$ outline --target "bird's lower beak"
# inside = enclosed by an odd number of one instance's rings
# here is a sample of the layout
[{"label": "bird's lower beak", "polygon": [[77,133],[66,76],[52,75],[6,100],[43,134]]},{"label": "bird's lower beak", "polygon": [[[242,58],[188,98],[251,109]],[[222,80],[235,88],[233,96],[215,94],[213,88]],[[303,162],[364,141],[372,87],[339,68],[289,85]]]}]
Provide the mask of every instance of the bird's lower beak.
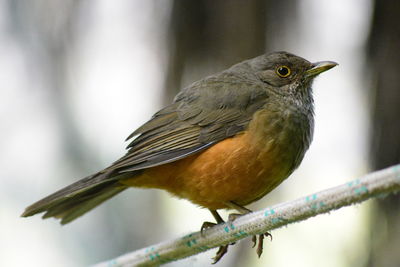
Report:
[{"label": "bird's lower beak", "polygon": [[312,68],[308,69],[305,73],[307,78],[311,78],[316,76],[321,73],[326,71],[338,65],[338,63],[331,61],[324,61],[320,62],[317,62],[312,64]]}]

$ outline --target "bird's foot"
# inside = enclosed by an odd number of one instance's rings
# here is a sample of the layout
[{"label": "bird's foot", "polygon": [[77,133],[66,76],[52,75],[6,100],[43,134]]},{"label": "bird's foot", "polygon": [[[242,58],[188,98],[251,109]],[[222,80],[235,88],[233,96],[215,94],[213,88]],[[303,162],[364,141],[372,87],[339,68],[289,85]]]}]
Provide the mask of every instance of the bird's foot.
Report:
[{"label": "bird's foot", "polygon": [[[256,252],[259,258],[263,251],[263,245],[264,237],[270,237],[272,242],[272,236],[269,232],[258,235],[252,236],[253,247],[256,247]],[[242,213],[235,213],[229,214],[227,223],[231,223],[239,217],[252,211],[233,203],[232,202],[232,206]],[[216,219],[217,223],[204,222],[201,228],[201,234],[203,234],[203,231],[216,225],[225,222],[215,210],[210,210],[215,219]],[[236,243],[231,243],[231,244],[220,246],[216,254],[213,258],[213,264],[217,263],[223,256],[227,253],[229,245],[233,245]],[[258,242],[256,241],[258,236]]]},{"label": "bird's foot", "polygon": [[203,234],[204,230],[212,227],[218,224],[216,223],[214,223],[206,221],[207,222],[205,222],[202,224],[200,232],[203,237]]},{"label": "bird's foot", "polygon": [[[230,202],[226,204],[242,213],[239,214],[237,213],[230,214],[228,218],[229,218],[230,223],[231,222],[239,217],[249,213],[252,212],[251,210],[238,204],[234,202]],[[262,234],[258,235],[258,246],[257,243],[257,235],[252,236],[253,245],[253,249],[257,244],[256,252],[258,256],[259,257],[260,257],[263,251],[263,245],[264,237],[270,237],[270,238],[272,242],[272,235],[267,232]]]},{"label": "bird's foot", "polygon": [[228,249],[228,246],[233,244],[229,244],[229,245],[220,246],[215,256],[215,257],[211,258],[213,259],[213,263],[211,264],[215,264],[227,253]]},{"label": "bird's foot", "polygon": [[266,232],[266,233],[258,235],[258,246],[257,243],[257,235],[252,236],[253,246],[252,245],[253,249],[257,244],[256,252],[258,256],[259,257],[260,257],[263,251],[263,245],[264,237],[270,237],[271,242],[272,240],[272,235],[270,233]]},{"label": "bird's foot", "polygon": [[[212,227],[216,225],[221,223],[225,223],[225,222],[222,218],[217,212],[216,210],[210,210],[217,223],[208,222],[204,222],[201,227],[201,229],[200,231],[202,235],[204,230]],[[220,246],[215,256],[216,257],[211,258],[213,259],[213,263],[211,264],[215,264],[227,253],[229,245],[233,245],[236,243],[232,243],[227,245]],[[228,222],[230,222],[234,220],[234,217],[229,217]]]},{"label": "bird's foot", "polygon": [[[211,258],[213,259],[213,263],[211,264],[215,264],[227,253],[228,249],[228,247],[229,245],[233,245],[236,243],[232,243],[230,244],[222,246],[220,246],[215,256],[215,257]],[[203,231],[206,229],[210,228],[216,225],[217,225],[217,223],[207,222],[207,221],[202,224],[200,232],[202,236],[203,235]],[[222,223],[224,222],[223,220]]]},{"label": "bird's foot", "polygon": [[[215,256],[215,257],[211,258],[213,259],[213,264],[217,263],[227,252],[228,251],[228,247],[229,245],[233,245],[234,243],[226,245],[223,246],[220,246]],[[203,231],[206,229],[210,228],[216,225],[217,225],[217,223],[207,222],[207,221],[202,224],[200,232],[202,236],[203,235]]]},{"label": "bird's foot", "polygon": [[[260,257],[263,251],[263,245],[264,237],[270,237],[270,238],[272,242],[272,236],[269,232],[257,235],[252,236],[253,246],[252,245],[253,249],[257,244],[256,252],[258,256],[259,257]],[[228,222],[232,222],[239,217],[244,215],[245,214],[233,213],[228,215]],[[257,243],[257,237],[258,236],[258,246]]]},{"label": "bird's foot", "polygon": [[232,223],[232,222],[244,214],[236,213],[232,213],[228,215],[228,222]]}]

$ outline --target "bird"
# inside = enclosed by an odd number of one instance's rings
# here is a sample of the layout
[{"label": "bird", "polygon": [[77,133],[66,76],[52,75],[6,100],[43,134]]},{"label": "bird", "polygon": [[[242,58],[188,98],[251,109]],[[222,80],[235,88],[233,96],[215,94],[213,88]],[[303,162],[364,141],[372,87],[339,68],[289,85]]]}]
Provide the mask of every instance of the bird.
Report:
[{"label": "bird", "polygon": [[[125,141],[129,141],[126,154],[109,166],[70,185],[40,200],[26,208],[22,216],[25,217],[44,212],[43,218],[55,217],[61,220],[61,224],[67,224],[119,193],[131,187],[163,189],[176,197],[189,200],[196,205],[210,210],[217,223],[225,222],[217,211],[223,209],[239,211],[231,215],[229,220],[252,211],[245,206],[265,196],[286,179],[300,164],[311,143],[314,129],[314,103],[312,89],[312,82],[317,75],[336,66],[337,62],[327,61],[312,63],[303,58],[284,51],[278,51],[261,55],[241,62],[225,70],[192,83],[176,95],[172,103],[155,113],[151,119],[135,130]],[[228,245],[220,246],[213,262],[217,263],[228,250]],[[265,234],[259,235],[258,256],[262,254],[262,240]],[[211,227],[214,223],[204,222],[200,230]],[[255,246],[257,240],[254,235],[253,240]]]}]

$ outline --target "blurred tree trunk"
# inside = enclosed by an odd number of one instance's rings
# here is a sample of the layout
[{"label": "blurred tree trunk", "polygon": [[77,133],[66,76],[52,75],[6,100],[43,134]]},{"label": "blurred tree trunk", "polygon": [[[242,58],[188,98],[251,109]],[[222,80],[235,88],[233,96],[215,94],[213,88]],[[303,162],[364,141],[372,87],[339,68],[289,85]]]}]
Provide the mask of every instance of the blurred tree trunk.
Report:
[{"label": "blurred tree trunk", "polygon": [[172,8],[168,38],[168,53],[169,57],[165,85],[165,90],[168,101],[185,86],[194,81],[214,72],[220,71],[234,64],[246,59],[257,56],[271,49],[272,44],[276,44],[282,41],[282,32],[296,18],[296,2],[288,1],[267,1],[263,0],[241,1],[236,0],[232,1],[211,0],[191,1],[174,0]]},{"label": "blurred tree trunk", "polygon": [[[206,76],[224,69],[243,60],[257,56],[271,50],[272,47],[281,45],[285,41],[282,33],[295,23],[297,11],[297,2],[289,1],[267,1],[263,0],[241,1],[204,0],[194,1],[175,0],[172,7],[168,40],[168,63],[165,84],[165,102],[169,103],[175,94],[190,83]],[[255,258],[256,253],[250,249],[250,242],[241,242],[247,249],[242,249],[237,245],[229,250],[235,250],[236,253],[228,253],[227,257],[231,257],[228,263],[224,258],[220,264],[226,263],[230,266],[246,266],[246,254],[253,253]],[[199,226],[203,223],[199,220]]]},{"label": "blurred tree trunk", "polygon": [[[400,112],[400,77],[399,73],[400,51],[400,25],[398,21],[398,17],[400,13],[400,2],[394,1],[375,1],[375,6],[369,42],[368,53],[369,58],[368,71],[372,78],[374,88],[373,97],[372,125],[371,142],[371,157],[373,169],[380,169],[400,162],[400,122],[399,118]],[[368,263],[368,266],[377,266],[394,267],[400,266],[400,199],[399,195],[394,195],[377,201],[371,225],[371,250]]]}]

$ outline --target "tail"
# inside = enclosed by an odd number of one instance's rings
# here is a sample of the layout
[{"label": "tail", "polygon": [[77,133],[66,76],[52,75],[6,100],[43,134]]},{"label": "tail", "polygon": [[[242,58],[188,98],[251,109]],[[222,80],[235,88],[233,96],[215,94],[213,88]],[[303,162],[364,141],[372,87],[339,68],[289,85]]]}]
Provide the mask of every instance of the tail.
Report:
[{"label": "tail", "polygon": [[67,224],[110,198],[128,188],[118,182],[119,178],[115,177],[109,178],[111,173],[98,173],[80,180],[50,195],[26,208],[25,212],[20,216],[25,217],[34,215],[38,213],[45,212],[43,218],[55,217],[56,218],[61,219],[61,224]]}]

